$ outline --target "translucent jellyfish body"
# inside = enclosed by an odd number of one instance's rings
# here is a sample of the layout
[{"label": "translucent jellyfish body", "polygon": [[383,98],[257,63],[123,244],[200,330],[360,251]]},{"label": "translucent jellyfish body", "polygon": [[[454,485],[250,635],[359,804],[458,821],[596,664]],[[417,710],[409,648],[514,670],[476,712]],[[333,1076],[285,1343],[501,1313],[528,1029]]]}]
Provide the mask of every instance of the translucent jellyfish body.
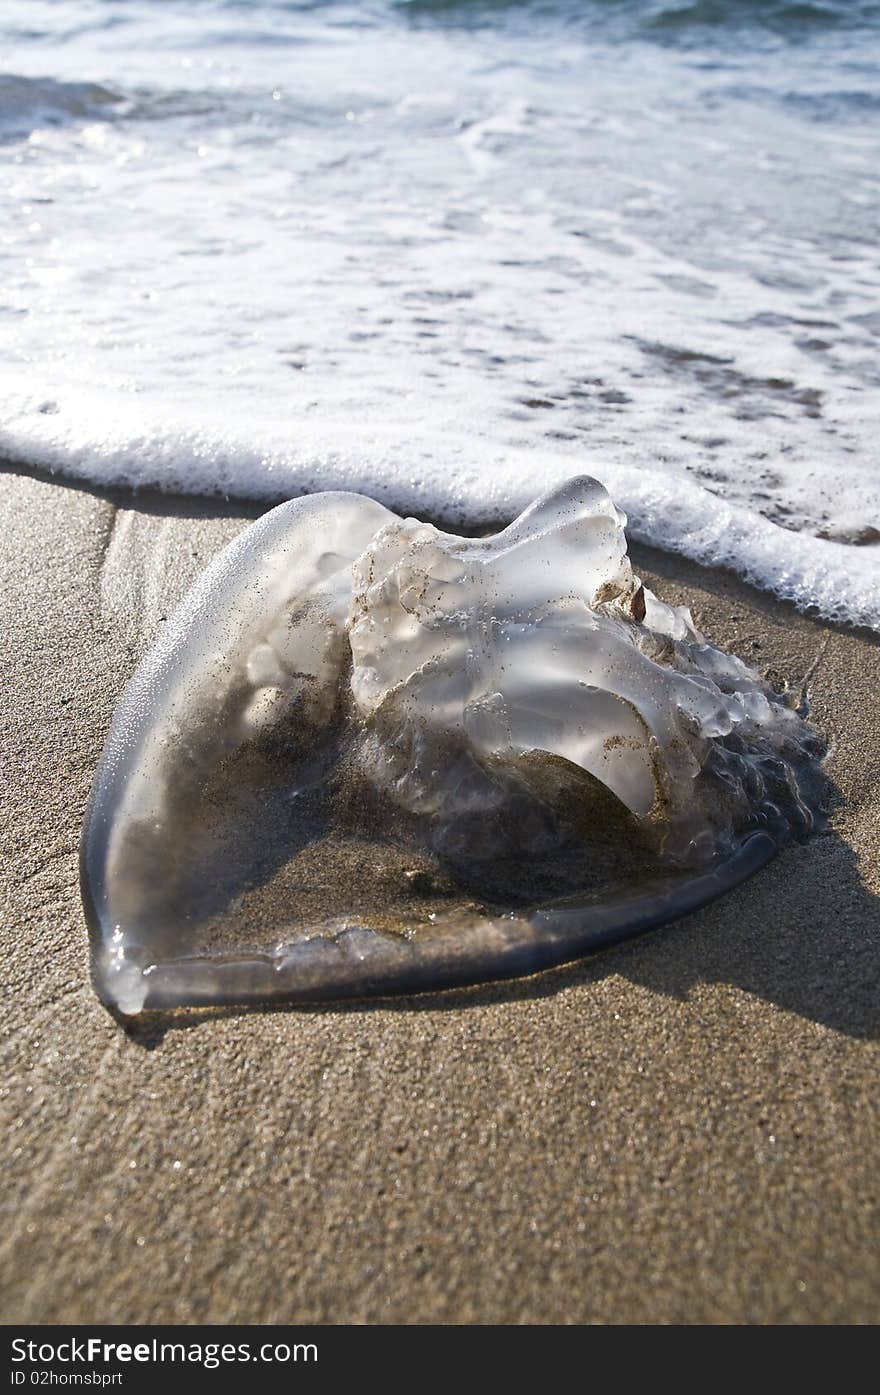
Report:
[{"label": "translucent jellyfish body", "polygon": [[626,553],[623,518],[599,483],[582,477],[543,497],[498,535],[479,539],[455,537],[354,494],[326,493],[284,503],[253,524],[203,573],[130,683],[117,709],[92,792],[82,843],[82,892],[91,931],[94,981],[103,1000],[126,1015],[151,1008],[282,999],[291,1001],[428,989],[533,972],[676,918],[731,888],[769,859],[781,839],[809,832],[816,810],[818,735],[758,675],[702,638],[685,609],[666,606],[635,578]]}]

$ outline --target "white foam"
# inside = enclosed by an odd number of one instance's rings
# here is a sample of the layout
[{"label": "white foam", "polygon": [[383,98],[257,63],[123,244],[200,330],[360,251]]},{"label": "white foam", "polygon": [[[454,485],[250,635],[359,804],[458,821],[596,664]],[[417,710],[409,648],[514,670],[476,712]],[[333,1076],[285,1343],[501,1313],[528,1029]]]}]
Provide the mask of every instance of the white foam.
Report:
[{"label": "white foam", "polygon": [[854,97],[876,77],[844,34],[783,49],[697,50],[578,37],[578,10],[531,27],[518,7],[447,26],[422,15],[415,26],[380,0],[360,10],[274,6],[214,7],[206,30],[203,7],[130,4],[12,0],[3,12],[11,77],[0,88],[0,450],[7,458],[99,484],[270,499],[332,487],[369,492],[392,507],[475,525],[510,517],[540,490],[584,471],[601,479],[628,514],[634,536],[738,573],[825,617],[880,627],[879,547],[840,545],[879,530],[876,224],[880,205],[873,158],[876,118],[870,102],[834,103],[844,87]]},{"label": "white foam", "polygon": [[[403,441],[391,430],[383,438],[375,428],[366,440],[353,429],[337,430],[329,448],[305,426],[299,448],[268,441],[261,447],[230,434],[214,438],[193,428],[163,433],[136,430],[141,418],[132,406],[110,415],[106,398],[80,400],[72,425],[73,409],[44,412],[35,407],[0,432],[0,453],[48,470],[109,486],[152,486],[169,492],[214,494],[270,500],[341,487],[366,492],[396,511],[427,514],[455,524],[487,525],[514,516],[537,494],[586,469],[603,483],[627,516],[629,536],[707,565],[727,567],[754,584],[829,620],[880,629],[880,549],[838,543],[785,529],[741,506],[733,505],[689,479],[661,469],[597,459],[590,454],[514,449],[496,450],[463,434],[443,437],[432,459],[410,456]],[[85,423],[100,419],[104,434],[90,439]]]}]

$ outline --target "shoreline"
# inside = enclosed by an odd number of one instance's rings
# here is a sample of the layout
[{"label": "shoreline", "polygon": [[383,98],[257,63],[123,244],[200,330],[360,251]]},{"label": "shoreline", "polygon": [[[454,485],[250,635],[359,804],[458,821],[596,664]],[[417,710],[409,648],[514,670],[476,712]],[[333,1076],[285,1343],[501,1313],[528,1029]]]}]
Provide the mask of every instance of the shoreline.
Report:
[{"label": "shoreline", "polygon": [[[281,492],[262,498],[235,497],[218,494],[167,492],[153,486],[100,485],[37,466],[31,466],[0,452],[0,476],[22,477],[89,495],[115,509],[169,518],[186,519],[253,519],[300,493]],[[636,540],[631,534],[630,521],[627,525],[628,550],[634,561],[641,553],[647,558],[648,571],[660,559],[668,557],[699,574],[728,577],[737,584],[805,618],[814,619],[827,628],[880,640],[880,620],[876,626],[828,618],[814,605],[803,608],[767,587],[758,586],[742,573],[720,561],[711,563],[688,556],[673,546],[667,549],[652,542]],[[470,525],[455,513],[445,514],[417,507],[413,515],[436,528],[466,536],[487,536],[504,528],[517,516],[515,509]],[[761,515],[753,515],[756,528],[768,526],[807,544],[828,542],[835,549],[852,552],[854,559],[880,551],[880,543],[847,544],[788,529]],[[708,501],[723,507],[724,500],[699,486]],[[402,512],[394,503],[384,501],[393,511]],[[656,574],[665,574],[660,563]],[[319,491],[305,490],[303,496]]]},{"label": "shoreline", "polygon": [[91,990],[75,863],[85,801],[114,703],[170,607],[213,553],[267,506],[104,492],[4,465],[0,470],[8,686],[2,719],[10,773],[0,796],[12,857],[2,877],[8,998],[5,1080],[15,1120],[6,1165],[9,1222],[1,1267],[6,1321],[414,1322],[874,1322],[880,1310],[880,1287],[870,1209],[879,1143],[871,1109],[877,1061],[880,727],[880,638],[811,619],[736,577],[639,544],[630,548],[636,569],[667,602],[692,605],[696,624],[717,644],[808,688],[813,718],[830,738],[829,770],[842,798],[828,832],[791,848],[724,900],[648,937],[529,979],[423,996],[306,1008],[183,1013],[121,1029]]}]

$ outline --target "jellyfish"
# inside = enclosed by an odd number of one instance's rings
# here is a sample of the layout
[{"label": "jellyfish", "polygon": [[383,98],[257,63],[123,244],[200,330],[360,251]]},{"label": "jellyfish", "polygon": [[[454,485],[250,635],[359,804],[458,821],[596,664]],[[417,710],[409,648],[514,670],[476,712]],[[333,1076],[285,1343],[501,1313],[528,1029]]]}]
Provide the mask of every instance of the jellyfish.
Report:
[{"label": "jellyfish", "polygon": [[667,605],[636,577],[627,554],[624,518],[600,482],[580,476],[547,493],[492,537],[458,537],[353,493],[320,493],[283,503],[249,526],[198,578],[121,696],[95,777],[81,842],[81,881],[97,993],[117,1012],[276,1001],[301,1002],[429,990],[534,973],[679,918],[736,886],[768,861],[785,839],[806,837],[821,815],[821,737],[783,694],[699,633],[687,608]]}]

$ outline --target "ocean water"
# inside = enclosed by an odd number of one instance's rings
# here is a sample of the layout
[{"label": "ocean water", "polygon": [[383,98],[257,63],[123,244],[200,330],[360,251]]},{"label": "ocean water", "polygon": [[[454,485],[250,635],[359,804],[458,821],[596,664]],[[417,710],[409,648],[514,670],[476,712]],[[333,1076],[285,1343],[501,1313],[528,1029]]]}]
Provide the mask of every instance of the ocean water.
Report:
[{"label": "ocean water", "polygon": [[629,516],[631,535],[739,573],[828,617],[880,627],[880,4],[861,0],[664,0],[351,0],[347,3],[252,0],[3,0],[0,28],[0,455],[84,480],[273,500],[325,487],[364,490],[394,508],[476,525],[508,518],[543,488],[579,472],[600,477]]}]

